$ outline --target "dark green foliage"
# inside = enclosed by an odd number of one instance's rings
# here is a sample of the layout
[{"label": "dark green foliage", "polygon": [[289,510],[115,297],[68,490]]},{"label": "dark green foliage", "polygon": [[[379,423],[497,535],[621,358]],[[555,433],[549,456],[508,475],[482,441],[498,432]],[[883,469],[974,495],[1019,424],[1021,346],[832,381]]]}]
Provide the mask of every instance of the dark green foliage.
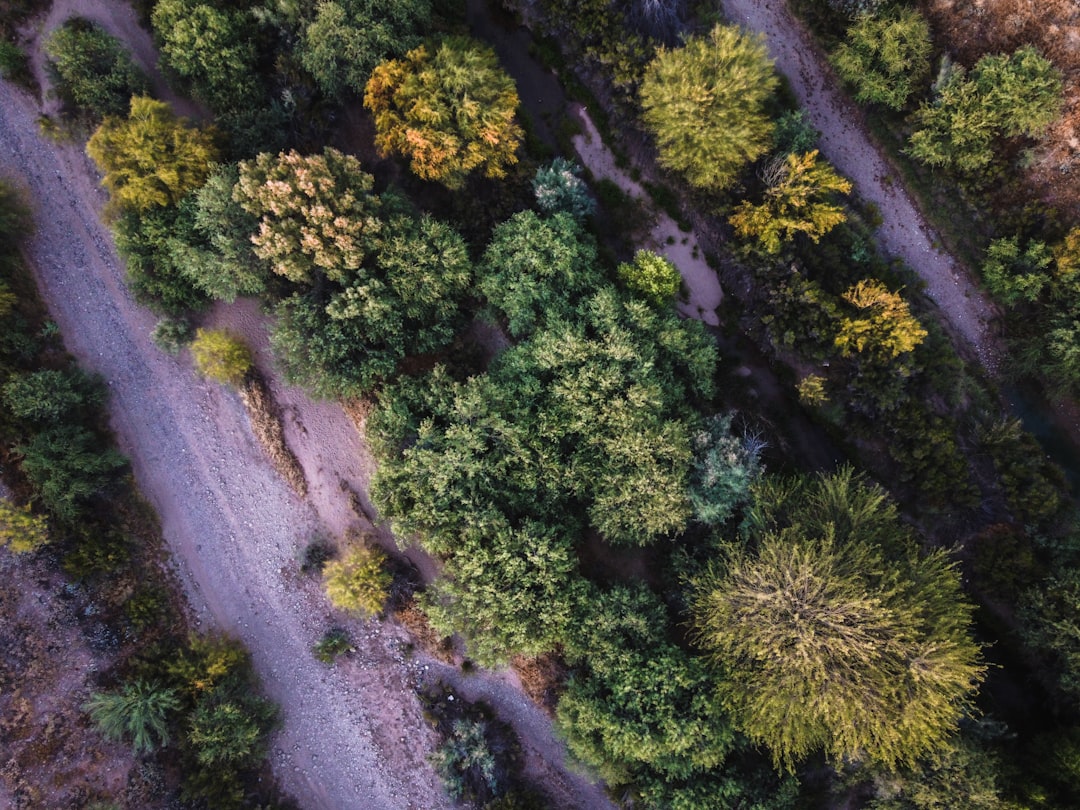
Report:
[{"label": "dark green foliage", "polygon": [[1032,590],[1024,601],[1022,615],[1026,630],[1025,639],[1034,647],[1050,658],[1056,665],[1060,689],[1072,705],[1080,705],[1080,569],[1065,568],[1055,572],[1053,576]]},{"label": "dark green foliage", "polygon": [[1046,243],[1035,240],[1028,241],[1021,251],[1019,236],[994,240],[987,248],[985,261],[982,267],[983,278],[988,288],[995,298],[1010,307],[1024,302],[1031,303],[1036,301],[1047,287],[1053,284],[1054,258]]},{"label": "dark green foliage", "polygon": [[104,403],[104,389],[100,380],[73,367],[62,370],[43,370],[15,375],[2,387],[2,400],[13,415],[36,426],[57,424],[63,421],[78,421],[88,412],[93,412]]},{"label": "dark green foliage", "polygon": [[484,796],[493,796],[499,794],[501,787],[496,758],[490,749],[486,734],[486,724],[481,720],[459,719],[452,722],[450,734],[431,756],[432,763],[442,779],[447,791],[455,801],[467,800],[472,801]]},{"label": "dark green foliage", "polygon": [[0,37],[0,77],[8,81],[24,83],[30,80],[32,76],[29,67],[29,60],[25,51],[14,43]]},{"label": "dark green foliage", "polygon": [[104,736],[115,741],[129,739],[136,753],[148,753],[168,743],[168,717],[179,708],[180,702],[174,691],[157,684],[139,680],[135,680],[124,685],[119,692],[101,692],[93,694],[83,707]]},{"label": "dark green foliage", "polygon": [[137,300],[157,311],[172,315],[180,315],[206,307],[208,296],[191,281],[187,267],[173,250],[175,234],[184,229],[177,224],[187,213],[173,208],[155,208],[140,212],[125,211],[114,224],[114,232],[117,248],[126,264],[128,285]]},{"label": "dark green foliage", "polygon": [[775,121],[775,127],[773,135],[774,149],[777,154],[801,154],[816,150],[821,133],[808,122],[805,110],[801,108],[786,112]]},{"label": "dark green foliage", "polygon": [[479,269],[479,287],[489,301],[507,320],[509,333],[516,337],[525,337],[534,331],[547,319],[565,315],[574,302],[594,291],[603,280],[596,268],[596,246],[571,215],[560,212],[544,220],[532,211],[523,211],[497,227]]},{"label": "dark green foliage", "polygon": [[571,621],[579,583],[575,555],[564,530],[527,521],[516,531],[500,520],[482,532],[476,529],[463,533],[444,569],[443,575],[426,595],[425,609],[434,628],[444,635],[459,633],[465,638],[469,656],[484,667],[504,664],[513,653],[530,656],[546,653],[562,640]]},{"label": "dark green foliage", "polygon": [[1061,510],[1065,481],[1062,471],[1051,464],[1033,436],[1024,431],[1019,420],[1005,420],[980,432],[982,449],[990,455],[993,460],[1010,509],[1020,521],[1043,527]]},{"label": "dark green foliage", "polygon": [[969,178],[976,178],[987,171],[995,159],[996,145],[1001,138],[1037,137],[1055,120],[1062,106],[1062,86],[1060,73],[1034,47],[1024,46],[1010,55],[987,55],[980,59],[968,76],[961,67],[947,67],[937,82],[933,104],[924,104],[915,115],[915,122],[921,127],[911,137],[909,151],[917,159],[932,166],[944,167]]},{"label": "dark green foliage", "polygon": [[99,495],[116,481],[118,474],[127,464],[126,459],[115,450],[108,446],[96,435],[77,425],[68,424],[50,428],[38,433],[16,448],[21,457],[21,469],[37,490],[42,503],[46,509],[64,523],[73,523],[78,520],[93,498]]},{"label": "dark green foliage", "polygon": [[931,46],[929,26],[917,9],[899,8],[883,16],[860,15],[847,32],[845,41],[832,54],[830,60],[844,81],[856,88],[855,99],[865,103],[879,103],[896,110],[902,109],[910,97],[929,76]]},{"label": "dark green foliage", "polygon": [[205,768],[240,768],[253,766],[262,758],[265,748],[265,737],[277,712],[269,702],[248,694],[238,685],[233,691],[219,687],[198,700],[188,720],[186,742],[199,765]]},{"label": "dark green foliage", "polygon": [[43,45],[54,84],[54,91],[73,112],[93,122],[98,122],[107,115],[123,116],[127,114],[131,97],[146,95],[149,89],[147,78],[134,64],[120,41],[107,33],[97,24],[85,19],[76,17],[68,20],[51,34]]},{"label": "dark green foliage", "polygon": [[350,635],[344,628],[336,627],[327,630],[313,648],[313,652],[316,658],[323,663],[330,664],[334,662],[338,656],[355,651]]},{"label": "dark green foliage", "polygon": [[302,66],[311,74],[322,91],[329,96],[342,96],[348,91],[361,96],[372,69],[383,60],[400,56],[421,43],[420,35],[432,15],[431,3],[426,0],[329,0],[317,5],[311,20],[302,27],[296,54]]},{"label": "dark green foliage", "polygon": [[184,318],[169,316],[165,316],[158,321],[150,335],[152,342],[160,349],[170,355],[176,355],[194,339],[194,330],[190,322]]}]

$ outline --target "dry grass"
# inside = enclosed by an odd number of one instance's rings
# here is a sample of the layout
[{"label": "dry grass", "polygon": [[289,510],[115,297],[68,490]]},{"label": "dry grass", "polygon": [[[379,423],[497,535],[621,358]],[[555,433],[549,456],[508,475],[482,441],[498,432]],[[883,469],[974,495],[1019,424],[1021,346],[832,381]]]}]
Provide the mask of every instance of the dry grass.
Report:
[{"label": "dry grass", "polygon": [[427,615],[419,608],[414,599],[409,599],[403,606],[393,612],[393,616],[409,633],[418,646],[433,657],[448,664],[455,665],[457,661],[452,639],[441,635],[431,627]]},{"label": "dry grass", "polygon": [[274,468],[289,484],[301,498],[307,494],[308,484],[299,461],[287,445],[278,409],[264,381],[257,375],[252,373],[247,376],[239,389],[239,393],[249,417],[254,434]]},{"label": "dry grass", "polygon": [[365,437],[366,423],[374,408],[374,403],[366,399],[347,399],[340,402],[346,415],[350,420],[361,437]]},{"label": "dry grass", "polygon": [[984,54],[1010,52],[1025,44],[1036,45],[1063,74],[1065,82],[1063,115],[1051,128],[1037,148],[1028,176],[1040,197],[1069,210],[1074,221],[1080,219],[1080,4],[1075,0],[922,0],[923,7],[945,45],[966,65],[970,66]]},{"label": "dry grass", "polygon": [[549,715],[553,717],[560,694],[564,691],[568,670],[560,652],[551,652],[540,656],[528,658],[519,655],[512,659],[511,665],[518,676],[525,694]]}]

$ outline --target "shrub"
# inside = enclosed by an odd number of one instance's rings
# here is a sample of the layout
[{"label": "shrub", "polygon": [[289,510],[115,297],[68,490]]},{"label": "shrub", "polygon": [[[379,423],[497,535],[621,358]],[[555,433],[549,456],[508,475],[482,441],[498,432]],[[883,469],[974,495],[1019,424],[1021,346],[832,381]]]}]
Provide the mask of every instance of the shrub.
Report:
[{"label": "shrub", "polygon": [[326,593],[332,604],[338,609],[370,616],[379,615],[388,597],[392,577],[385,567],[387,559],[384,553],[377,549],[364,545],[359,545],[348,551],[341,560],[327,562],[323,570]]},{"label": "shrub", "polygon": [[2,399],[13,415],[37,425],[56,424],[68,417],[80,418],[85,414],[94,412],[104,402],[104,390],[100,381],[76,368],[62,370],[42,370],[13,375],[2,389]]},{"label": "shrub", "polygon": [[318,642],[313,646],[313,652],[318,660],[331,665],[338,656],[355,651],[350,637],[347,631],[342,628],[335,627],[327,630]]},{"label": "shrub", "polygon": [[579,176],[580,169],[576,164],[562,157],[557,157],[548,166],[539,168],[532,182],[537,207],[546,214],[564,212],[581,221],[595,212],[595,201],[589,196],[586,184]]},{"label": "shrub", "polygon": [[678,268],[666,258],[647,250],[638,250],[632,263],[620,263],[616,270],[617,276],[630,290],[658,306],[668,305],[679,292],[682,280]]},{"label": "shrub", "polygon": [[171,355],[176,355],[187,345],[192,341],[194,335],[190,322],[185,318],[170,316],[165,316],[158,321],[150,335],[152,342],[161,350]]},{"label": "shrub", "polygon": [[242,339],[223,329],[209,330],[200,328],[196,332],[195,340],[190,346],[197,371],[204,376],[224,384],[238,386],[252,369],[253,361],[251,351]]},{"label": "shrub", "polygon": [[123,685],[118,693],[96,693],[82,706],[103,735],[112,740],[119,741],[129,737],[136,753],[148,753],[168,742],[168,715],[180,707],[180,702],[175,692],[157,684],[141,680],[136,680]]},{"label": "shrub", "polygon": [[50,540],[46,517],[33,514],[29,505],[19,506],[4,498],[0,498],[0,546],[5,546],[17,553],[25,553],[34,551],[47,544]]}]

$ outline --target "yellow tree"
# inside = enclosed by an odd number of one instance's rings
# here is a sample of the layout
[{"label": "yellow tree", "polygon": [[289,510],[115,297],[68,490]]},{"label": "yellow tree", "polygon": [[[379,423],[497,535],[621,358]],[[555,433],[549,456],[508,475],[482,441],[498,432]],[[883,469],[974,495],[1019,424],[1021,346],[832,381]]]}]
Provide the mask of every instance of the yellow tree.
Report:
[{"label": "yellow tree", "polygon": [[6,546],[16,553],[27,553],[35,550],[50,542],[46,517],[33,514],[28,505],[20,506],[0,497],[0,546]]},{"label": "yellow tree", "polygon": [[222,329],[214,330],[199,329],[190,347],[196,367],[201,374],[223,384],[239,385],[251,369],[253,364],[251,352],[247,345],[239,338]]},{"label": "yellow tree", "polygon": [[803,154],[790,154],[771,162],[765,172],[766,191],[762,203],[755,206],[743,200],[729,220],[738,235],[744,238],[756,238],[768,253],[779,253],[782,242],[789,241],[798,233],[805,233],[815,243],[834,227],[846,220],[843,208],[829,199],[832,193],[850,193],[852,183],[837,174],[827,162],[818,160],[818,150]]},{"label": "yellow tree", "polygon": [[835,343],[846,357],[856,352],[870,352],[891,359],[903,353],[911,351],[921,343],[928,333],[911,313],[907,303],[898,292],[891,292],[880,281],[867,279],[859,282],[843,294],[843,299],[860,311],[859,317],[842,319]]},{"label": "yellow tree", "polygon": [[332,604],[339,609],[371,616],[380,613],[389,594],[392,577],[385,567],[386,557],[380,550],[366,545],[358,545],[350,550],[342,559],[328,562],[323,570],[326,593]]},{"label": "yellow tree", "polygon": [[174,114],[168,104],[146,97],[132,97],[129,117],[125,118],[107,117],[87,142],[86,151],[103,173],[103,183],[110,192],[113,205],[135,211],[176,204],[186,194],[202,186],[219,156],[212,129],[198,129]]},{"label": "yellow tree", "polygon": [[499,66],[494,51],[466,37],[450,37],[440,42],[410,50],[403,59],[385,61],[375,68],[366,86],[364,105],[374,113],[377,146],[383,154],[396,153],[410,160],[410,170],[423,179],[437,181],[452,189],[461,188],[468,174],[480,168],[488,178],[505,177],[507,167],[517,162],[516,150],[524,135],[514,116],[519,100],[513,81]]}]

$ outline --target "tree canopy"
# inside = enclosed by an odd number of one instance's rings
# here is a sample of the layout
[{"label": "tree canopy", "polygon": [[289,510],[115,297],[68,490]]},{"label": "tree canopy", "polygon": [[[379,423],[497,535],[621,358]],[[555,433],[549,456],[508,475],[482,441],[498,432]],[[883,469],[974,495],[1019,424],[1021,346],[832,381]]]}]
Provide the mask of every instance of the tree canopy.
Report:
[{"label": "tree canopy", "polygon": [[867,760],[892,768],[911,765],[946,746],[984,673],[977,646],[968,634],[973,609],[962,593],[958,572],[940,550],[920,557],[895,508],[884,493],[846,469],[832,475],[759,484],[751,512],[752,550],[737,550],[697,582],[692,611],[697,640],[717,666],[719,692],[737,727],[754,740],[768,746],[776,763],[791,769],[797,761],[822,748],[832,761]]},{"label": "tree canopy", "polygon": [[721,190],[731,185],[742,168],[767,152],[771,144],[772,124],[765,110],[765,104],[778,84],[772,61],[768,59],[763,39],[742,32],[738,27],[717,25],[707,37],[690,37],[680,49],[661,48],[647,69],[641,88],[641,100],[644,124],[657,139],[660,163],[683,174],[694,186]]},{"label": "tree canopy", "polygon": [[516,152],[524,134],[514,118],[519,101],[513,81],[501,68],[493,50],[469,38],[456,36],[412,49],[403,59],[384,62],[375,68],[365,88],[364,104],[375,115],[376,145],[384,154],[396,153],[409,160],[410,169],[419,177],[441,183],[452,189],[461,187],[470,173],[481,169],[486,177],[502,178],[507,168],[517,162]]},{"label": "tree canopy", "polygon": [[175,204],[188,193],[198,188],[205,182],[218,155],[213,130],[194,127],[174,114],[168,104],[145,97],[133,97],[130,101],[130,112],[127,118],[107,117],[87,142],[86,151],[104,174],[103,183],[109,191],[115,205],[137,211]]},{"label": "tree canopy", "polygon": [[866,103],[879,103],[896,110],[902,109],[910,97],[929,76],[931,51],[930,30],[925,18],[915,8],[899,8],[881,16],[861,14],[847,31],[845,41],[836,48],[830,59],[843,80],[856,88],[856,100]]}]

